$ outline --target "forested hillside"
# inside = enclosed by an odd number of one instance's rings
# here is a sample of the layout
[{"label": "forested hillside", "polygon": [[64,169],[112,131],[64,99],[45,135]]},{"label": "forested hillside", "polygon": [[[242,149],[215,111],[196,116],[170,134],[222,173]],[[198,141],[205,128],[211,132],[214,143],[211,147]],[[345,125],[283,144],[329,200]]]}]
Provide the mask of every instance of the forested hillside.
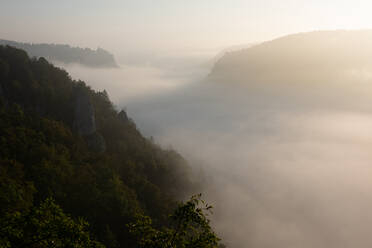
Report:
[{"label": "forested hillside", "polygon": [[[43,233],[50,238],[49,230],[57,230],[70,240],[77,236],[81,242],[80,246],[52,246],[56,247],[97,247],[102,244],[108,247],[136,247],[137,243],[127,228],[128,223],[137,221],[136,216],[151,216],[154,227],[168,226],[168,216],[177,205],[175,200],[187,197],[192,193],[194,185],[191,181],[190,168],[186,161],[174,150],[165,150],[142,136],[131,119],[127,117],[125,111],[116,111],[106,92],[96,92],[89,88],[84,82],[72,80],[66,71],[55,67],[43,58],[29,58],[25,51],[10,47],[0,46],[0,216],[1,220],[0,231],[0,247],[49,247],[47,242],[42,246],[38,239],[43,240]],[[24,230],[34,230],[38,238]]]},{"label": "forested hillside", "polygon": [[314,32],[293,34],[259,44],[248,48],[225,53],[216,63],[210,75],[211,79],[229,83],[238,82],[251,85],[263,83],[270,83],[274,82],[295,84],[293,83],[327,84],[334,81],[344,81],[352,77],[352,82],[357,75],[360,78],[370,74],[372,66],[372,30],[354,30],[352,31],[320,31]]},{"label": "forested hillside", "polygon": [[116,67],[118,66],[113,55],[107,51],[101,48],[94,50],[88,48],[72,47],[68,45],[56,44],[36,44],[24,43],[6,40],[0,40],[0,45],[7,45],[21,49],[26,51],[30,57],[43,57],[51,61],[61,62],[66,64],[75,63],[80,64],[91,67]]}]

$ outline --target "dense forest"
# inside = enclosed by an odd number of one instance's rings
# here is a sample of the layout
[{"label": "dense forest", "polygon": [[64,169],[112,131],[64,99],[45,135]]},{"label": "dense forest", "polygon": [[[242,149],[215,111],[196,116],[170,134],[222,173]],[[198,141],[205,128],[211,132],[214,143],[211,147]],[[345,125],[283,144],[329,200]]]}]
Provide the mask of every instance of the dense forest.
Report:
[{"label": "dense forest", "polygon": [[52,44],[38,44],[22,43],[13,41],[5,40],[0,40],[0,45],[7,45],[21,49],[26,51],[30,57],[44,57],[49,61],[67,63],[65,64],[75,63],[80,64],[91,67],[102,67],[107,68],[114,67],[118,67],[118,66],[113,55],[107,51],[101,48],[94,50],[87,48],[72,47],[68,45]]},{"label": "dense forest", "polygon": [[188,198],[197,189],[197,183],[193,182],[190,166],[175,150],[164,150],[152,141],[142,136],[131,119],[127,116],[125,111],[117,111],[110,101],[106,92],[96,92],[89,88],[84,82],[72,80],[66,71],[55,67],[43,58],[30,58],[25,51],[7,46],[0,46],[0,247],[217,247],[218,239],[211,228],[205,214],[211,208],[201,200],[199,195],[192,197],[186,204],[177,202]]}]

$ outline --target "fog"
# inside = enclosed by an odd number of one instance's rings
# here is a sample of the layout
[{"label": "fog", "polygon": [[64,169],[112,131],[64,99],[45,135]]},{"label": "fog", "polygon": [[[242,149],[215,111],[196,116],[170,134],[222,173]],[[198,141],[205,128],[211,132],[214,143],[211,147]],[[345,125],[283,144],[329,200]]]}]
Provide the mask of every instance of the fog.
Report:
[{"label": "fog", "polygon": [[[312,84],[307,79],[307,85],[289,87],[279,76],[264,87],[255,87],[259,84],[247,78],[248,85],[217,81],[208,77],[211,68],[207,61],[212,61],[214,54],[204,54],[184,59],[182,55],[159,59],[149,58],[146,63],[125,62],[119,69],[90,69],[75,65],[65,67],[75,79],[82,79],[97,90],[106,89],[117,108],[125,108],[144,135],[154,137],[155,141],[165,147],[172,147],[188,159],[195,171],[203,173],[204,177],[202,192],[207,200],[214,205],[213,224],[227,246],[237,248],[249,247],[286,248],[292,247],[313,248],[372,247],[372,216],[370,212],[372,205],[372,152],[372,96],[368,73],[356,70],[339,72],[348,75],[344,81]],[[296,80],[302,77],[296,74]]]},{"label": "fog", "polygon": [[[126,0],[30,1],[0,0],[0,38],[33,43],[52,43],[91,48],[102,47],[113,53],[121,67],[112,69],[95,69],[74,65],[56,64],[67,70],[74,79],[81,79],[96,90],[106,90],[118,109],[125,109],[144,135],[151,137],[165,148],[171,147],[178,151],[189,161],[195,172],[202,174],[204,197],[214,205],[213,224],[227,246],[234,248],[315,248],[372,247],[372,213],[372,165],[372,31],[362,34],[339,33],[338,38],[324,42],[322,34],[305,42],[300,35],[274,43],[267,42],[250,50],[250,46],[286,34],[315,30],[372,28],[371,1],[297,0],[267,0],[257,1],[237,0],[173,1]],[[220,51],[230,51],[225,57]]]}]

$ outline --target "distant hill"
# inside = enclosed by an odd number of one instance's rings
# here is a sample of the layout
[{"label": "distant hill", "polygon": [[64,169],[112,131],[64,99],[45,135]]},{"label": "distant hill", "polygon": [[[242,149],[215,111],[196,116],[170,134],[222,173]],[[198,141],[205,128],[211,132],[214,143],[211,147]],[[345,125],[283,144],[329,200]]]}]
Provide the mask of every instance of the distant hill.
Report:
[{"label": "distant hill", "polygon": [[272,82],[283,82],[288,83],[307,82],[316,83],[331,82],[331,80],[343,80],[354,76],[363,77],[368,77],[372,71],[372,30],[360,30],[356,31],[321,31],[295,34],[259,44],[243,50],[228,52],[216,62],[209,76],[209,79],[224,82],[238,82],[248,84],[256,84]]},{"label": "distant hill", "polygon": [[213,67],[216,62],[217,62],[227,53],[238,51],[240,51],[251,47],[259,43],[248,43],[246,44],[237,45],[226,47],[218,52],[215,56],[206,62],[205,65],[211,68]]},{"label": "distant hill", "polygon": [[13,41],[5,40],[0,40],[0,45],[7,45],[21,49],[27,52],[29,56],[38,58],[43,57],[49,60],[49,61],[60,62],[68,64],[72,63],[76,63],[91,67],[118,67],[118,66],[113,55],[107,51],[101,48],[94,50],[87,48],[72,47],[68,45],[54,44],[38,44],[22,43]]},{"label": "distant hill", "polygon": [[236,52],[244,50],[256,45],[260,43],[248,43],[246,44],[236,45],[227,47],[225,48],[216,55],[212,60],[214,60],[216,62],[220,59],[226,54],[232,52]]}]

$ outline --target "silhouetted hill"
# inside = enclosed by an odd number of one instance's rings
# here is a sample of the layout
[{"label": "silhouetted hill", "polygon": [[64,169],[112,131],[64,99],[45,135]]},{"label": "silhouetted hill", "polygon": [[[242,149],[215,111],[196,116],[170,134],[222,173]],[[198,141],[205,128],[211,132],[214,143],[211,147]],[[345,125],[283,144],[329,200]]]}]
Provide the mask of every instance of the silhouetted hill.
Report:
[{"label": "silhouetted hill", "polygon": [[51,61],[66,63],[76,63],[91,67],[116,67],[118,66],[114,58],[114,56],[107,51],[101,48],[94,50],[87,48],[72,47],[68,45],[52,44],[38,44],[22,43],[13,41],[5,40],[0,40],[0,45],[7,45],[21,49],[26,51],[30,57],[43,57]]},{"label": "silhouetted hill", "polygon": [[258,84],[264,82],[271,82],[278,81],[287,83],[300,82],[323,83],[355,76],[368,76],[367,74],[372,71],[372,30],[361,30],[359,31],[319,31],[315,32],[294,34],[270,41],[265,42],[246,49],[226,53],[223,57],[218,60],[211,72],[209,78],[213,80],[227,82],[239,82],[247,84]]}]

